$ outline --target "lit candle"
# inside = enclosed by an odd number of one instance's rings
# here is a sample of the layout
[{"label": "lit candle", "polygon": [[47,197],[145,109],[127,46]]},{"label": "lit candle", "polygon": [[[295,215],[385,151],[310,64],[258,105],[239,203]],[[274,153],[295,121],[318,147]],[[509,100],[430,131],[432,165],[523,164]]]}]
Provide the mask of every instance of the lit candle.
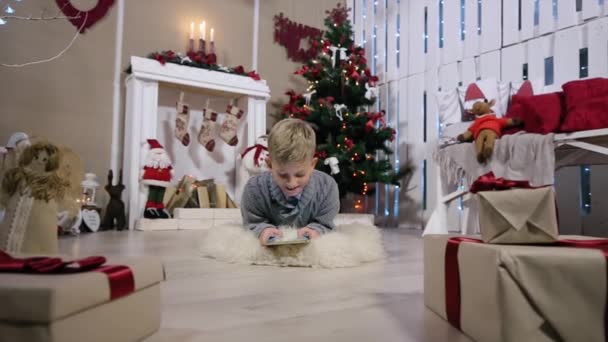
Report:
[{"label": "lit candle", "polygon": [[215,54],[214,37],[214,28],[211,28],[210,31],[210,40],[209,53],[211,54]]},{"label": "lit candle", "polygon": [[200,38],[203,40],[205,40],[206,32],[206,23],[207,22],[203,21],[202,22],[200,25]]},{"label": "lit candle", "polygon": [[194,50],[194,22],[191,22],[190,27],[189,37],[187,51],[189,52]]}]

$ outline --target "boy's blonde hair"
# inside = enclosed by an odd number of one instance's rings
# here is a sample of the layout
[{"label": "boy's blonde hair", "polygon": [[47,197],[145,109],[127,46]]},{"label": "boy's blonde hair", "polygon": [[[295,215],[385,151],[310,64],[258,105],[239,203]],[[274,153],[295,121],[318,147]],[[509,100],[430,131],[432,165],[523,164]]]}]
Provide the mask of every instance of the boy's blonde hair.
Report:
[{"label": "boy's blonde hair", "polygon": [[316,135],[314,129],[306,122],[301,119],[285,119],[280,121],[274,125],[268,137],[268,144],[269,154],[272,161],[281,164],[285,164],[291,162],[301,162],[311,160],[314,156],[316,149]]}]

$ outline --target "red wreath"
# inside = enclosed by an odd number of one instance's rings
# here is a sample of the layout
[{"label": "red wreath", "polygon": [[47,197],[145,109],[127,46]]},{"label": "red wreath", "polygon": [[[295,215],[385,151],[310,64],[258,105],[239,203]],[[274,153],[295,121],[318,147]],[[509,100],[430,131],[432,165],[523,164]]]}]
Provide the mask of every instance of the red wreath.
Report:
[{"label": "red wreath", "polygon": [[[282,12],[278,15],[275,15],[274,20],[275,24],[274,41],[285,47],[288,53],[288,58],[294,61],[301,62],[306,62],[317,55],[319,47],[318,41],[324,32],[319,29],[296,23],[285,17]],[[302,39],[308,39],[309,47],[307,50],[300,48],[300,43]]]},{"label": "red wreath", "polygon": [[114,0],[98,0],[96,6],[87,11],[83,11],[76,8],[71,2],[71,0],[55,0],[57,5],[66,16],[69,17],[69,20],[82,34],[100,20],[105,17],[110,8],[114,4]]}]

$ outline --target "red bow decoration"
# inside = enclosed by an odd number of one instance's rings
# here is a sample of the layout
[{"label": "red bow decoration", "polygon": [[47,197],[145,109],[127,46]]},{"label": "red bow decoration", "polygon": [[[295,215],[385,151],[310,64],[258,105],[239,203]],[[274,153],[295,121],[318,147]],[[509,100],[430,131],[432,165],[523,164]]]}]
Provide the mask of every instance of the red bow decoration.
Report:
[{"label": "red bow decoration", "polygon": [[11,273],[45,274],[49,275],[56,274],[68,274],[93,271],[105,273],[107,275],[110,286],[110,296],[112,300],[129,294],[135,290],[135,286],[133,274],[129,267],[122,265],[109,265],[101,266],[106,262],[106,258],[102,256],[94,256],[72,261],[64,261],[60,258],[54,257],[43,257],[15,258],[0,250],[0,272]]},{"label": "red bow decoration", "polygon": [[497,190],[495,191],[508,190],[514,188],[534,189],[535,188],[531,186],[528,181],[521,181],[507,180],[503,178],[496,178],[493,172],[488,172],[477,179],[471,186],[469,191],[472,193],[476,193],[482,191],[488,191]]},{"label": "red bow decoration", "polygon": [[375,123],[378,121],[382,127],[386,127],[386,122],[384,118],[384,112],[382,111],[383,112],[373,113],[368,113],[368,121],[366,124],[366,128],[365,128],[367,133],[371,132],[374,128]]}]

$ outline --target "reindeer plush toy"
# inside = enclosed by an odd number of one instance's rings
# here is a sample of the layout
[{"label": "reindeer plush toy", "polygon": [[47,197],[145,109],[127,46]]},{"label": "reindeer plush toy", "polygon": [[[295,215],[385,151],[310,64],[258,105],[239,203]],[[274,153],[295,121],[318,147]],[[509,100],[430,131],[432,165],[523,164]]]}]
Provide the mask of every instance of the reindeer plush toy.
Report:
[{"label": "reindeer plush toy", "polygon": [[467,131],[457,137],[458,141],[463,142],[475,141],[475,146],[478,163],[485,164],[492,155],[494,147],[495,140],[500,138],[503,129],[521,125],[522,121],[516,118],[497,118],[491,108],[495,103],[494,99],[489,102],[485,98],[484,101],[478,101],[474,103],[471,112],[475,115],[476,119]]}]

